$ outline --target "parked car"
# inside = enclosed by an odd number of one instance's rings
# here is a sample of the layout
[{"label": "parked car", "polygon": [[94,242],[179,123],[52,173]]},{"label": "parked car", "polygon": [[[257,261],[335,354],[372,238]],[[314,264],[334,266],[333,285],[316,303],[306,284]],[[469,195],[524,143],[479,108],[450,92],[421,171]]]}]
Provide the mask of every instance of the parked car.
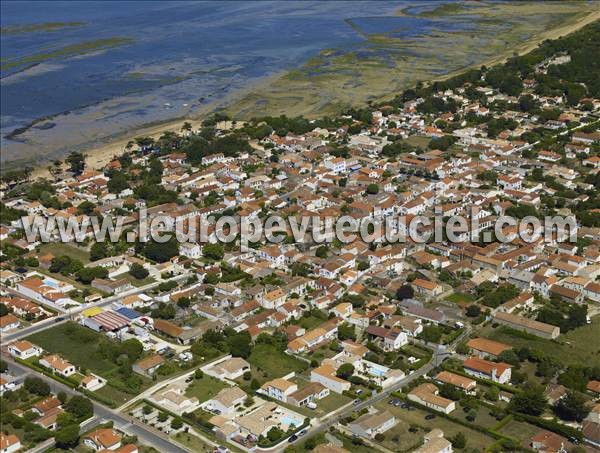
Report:
[{"label": "parked car", "polygon": [[436,416],[435,414],[429,414],[427,415],[426,415],[425,419],[427,420],[431,420],[437,417]]},{"label": "parked car", "polygon": [[288,442],[292,443],[293,442],[297,440],[298,438],[298,436],[294,434],[288,438]]}]

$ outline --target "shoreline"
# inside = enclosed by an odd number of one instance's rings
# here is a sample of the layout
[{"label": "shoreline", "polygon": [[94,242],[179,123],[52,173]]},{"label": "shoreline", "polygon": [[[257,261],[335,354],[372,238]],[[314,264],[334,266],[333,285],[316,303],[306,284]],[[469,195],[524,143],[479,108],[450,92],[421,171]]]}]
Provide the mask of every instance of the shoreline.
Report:
[{"label": "shoreline", "polygon": [[[119,137],[110,140],[106,143],[94,145],[87,149],[79,149],[86,157],[86,162],[89,167],[95,169],[102,168],[114,157],[123,153],[126,144],[137,137],[146,136],[156,139],[165,132],[180,132],[183,122],[190,122],[194,129],[200,126],[203,120],[211,113],[225,108],[237,99],[242,99],[245,95],[254,91],[257,87],[265,86],[289,71],[288,70],[265,77],[247,88],[228,95],[222,99],[200,110],[190,117],[171,120],[149,126],[142,126],[131,130]],[[530,39],[517,46],[499,54],[493,58],[461,68],[443,75],[429,78],[426,82],[442,81],[475,67],[496,65],[504,62],[513,55],[523,55],[530,52],[538,47],[540,43],[548,39],[555,39],[574,32],[594,21],[600,20],[600,11],[589,11],[574,20],[537,34]],[[34,164],[31,178],[50,177],[50,173],[47,168],[50,162],[42,164]],[[391,93],[378,99],[380,103],[395,97],[396,93]],[[309,117],[318,117],[320,113],[317,112],[313,115],[305,115]]]}]

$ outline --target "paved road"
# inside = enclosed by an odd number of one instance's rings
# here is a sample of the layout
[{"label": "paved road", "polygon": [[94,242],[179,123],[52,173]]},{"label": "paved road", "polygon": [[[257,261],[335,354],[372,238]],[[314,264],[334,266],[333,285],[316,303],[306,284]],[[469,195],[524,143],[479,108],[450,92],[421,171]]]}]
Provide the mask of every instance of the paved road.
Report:
[{"label": "paved road", "polygon": [[[299,437],[296,441],[290,444],[295,444],[303,442],[308,438],[327,430],[354,411],[359,411],[365,408],[369,408],[383,400],[387,399],[392,393],[397,391],[426,374],[441,364],[445,359],[454,354],[454,349],[470,332],[470,328],[466,328],[451,344],[444,347],[435,347],[433,356],[427,364],[380,393],[360,403],[347,408],[333,416],[322,418],[318,424],[310,428],[309,432],[305,436]],[[258,450],[274,452],[282,450],[291,443],[287,442],[271,449],[256,449]]]},{"label": "paved road", "polygon": [[[130,295],[137,294],[147,291],[156,287],[161,283],[169,280],[178,281],[189,278],[192,274],[186,273],[164,280],[155,282],[139,287],[133,288],[120,294],[104,298],[96,302],[82,305],[69,311],[55,317],[49,318],[36,323],[31,326],[8,333],[2,335],[1,344],[4,345],[16,340],[47,329],[59,324],[65,323],[68,319],[85,310],[94,307],[105,307]],[[15,291],[14,289],[10,291],[22,297],[26,297]]]},{"label": "paved road", "polygon": [[[127,433],[138,437],[140,443],[151,446],[162,452],[177,453],[185,453],[189,451],[177,445],[164,434],[154,430],[131,417],[122,414],[92,400],[95,417],[100,420],[112,420],[115,427]],[[79,394],[75,390],[44,375],[34,372],[25,366],[8,359],[7,363],[10,371],[17,376],[24,376],[29,374],[37,376],[49,384],[52,391],[56,393],[62,391],[70,395]]]}]

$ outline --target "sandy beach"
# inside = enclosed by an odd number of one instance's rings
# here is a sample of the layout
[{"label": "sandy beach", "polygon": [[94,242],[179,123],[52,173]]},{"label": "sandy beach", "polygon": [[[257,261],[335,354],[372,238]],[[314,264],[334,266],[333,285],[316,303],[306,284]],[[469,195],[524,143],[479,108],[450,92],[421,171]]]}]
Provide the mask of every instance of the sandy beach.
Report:
[{"label": "sandy beach", "polygon": [[[125,135],[110,142],[83,151],[86,156],[87,165],[91,168],[100,169],[114,157],[123,153],[127,143],[137,137],[146,136],[156,139],[166,131],[180,132],[184,122],[190,122],[194,128],[200,127],[202,120],[212,111],[234,101],[260,86],[267,86],[278,74],[265,79],[255,86],[249,88],[243,92],[233,94],[217,106],[207,106],[206,110],[197,114],[194,118],[180,119],[142,128],[135,129]],[[537,34],[516,47],[508,49],[493,58],[457,70],[439,77],[431,77],[431,81],[447,79],[470,68],[484,65],[489,66],[501,63],[516,54],[523,55],[534,49],[543,41],[547,39],[555,39],[573,32],[590,23],[600,19],[600,11],[593,11],[568,23]],[[50,176],[47,165],[36,167],[32,173],[33,177],[46,177]],[[385,101],[388,95],[380,100]]]}]

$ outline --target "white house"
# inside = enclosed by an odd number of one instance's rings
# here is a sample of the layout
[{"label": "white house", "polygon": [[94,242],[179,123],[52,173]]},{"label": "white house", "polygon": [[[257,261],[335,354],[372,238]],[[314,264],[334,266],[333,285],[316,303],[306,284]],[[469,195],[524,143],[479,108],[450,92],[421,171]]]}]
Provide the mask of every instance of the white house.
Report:
[{"label": "white house", "polygon": [[39,360],[39,364],[47,368],[51,369],[54,373],[59,374],[64,377],[68,377],[75,374],[76,370],[75,366],[71,364],[57,355],[50,355],[46,356]]},{"label": "white house", "polygon": [[298,390],[298,386],[294,383],[285,379],[279,378],[266,382],[261,388],[261,392],[272,398],[276,399],[283,402],[286,402],[289,396]]},{"label": "white house", "polygon": [[8,345],[8,351],[12,356],[20,359],[25,360],[32,357],[39,357],[42,353],[42,349],[39,347],[26,340],[19,340],[21,341],[16,341]]}]

